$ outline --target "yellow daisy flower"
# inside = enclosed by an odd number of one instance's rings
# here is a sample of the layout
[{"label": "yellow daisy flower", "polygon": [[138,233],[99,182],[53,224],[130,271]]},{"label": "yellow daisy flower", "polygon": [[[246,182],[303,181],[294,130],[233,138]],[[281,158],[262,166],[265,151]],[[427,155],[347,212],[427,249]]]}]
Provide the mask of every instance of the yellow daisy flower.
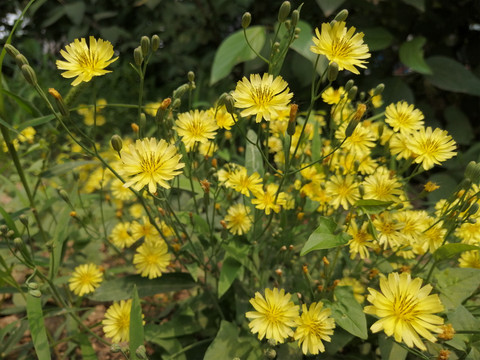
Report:
[{"label": "yellow daisy flower", "polygon": [[170,180],[182,172],[181,170],[186,164],[180,163],[181,155],[177,153],[177,148],[162,139],[158,142],[155,138],[149,138],[147,139],[137,140],[135,144],[131,144],[127,147],[122,149],[120,153],[123,162],[123,166],[120,170],[121,175],[127,177],[124,187],[131,187],[138,191],[148,185],[148,189],[150,193],[154,194],[157,190],[158,185],[169,190],[170,186],[166,181]]},{"label": "yellow daisy flower", "polygon": [[389,143],[388,141],[390,152],[391,154],[396,156],[397,159],[408,159],[414,156],[409,146],[409,136],[401,133],[394,133],[390,138]]},{"label": "yellow daisy flower", "polygon": [[130,232],[131,224],[128,222],[120,222],[113,228],[111,233],[109,237],[110,241],[116,246],[121,249],[130,247],[137,239],[133,238]]},{"label": "yellow daisy flower", "polygon": [[93,36],[89,36],[89,47],[87,44],[85,38],[77,39],[65,47],[66,51],[62,50],[60,52],[66,61],[57,60],[56,63],[58,69],[67,71],[62,73],[62,77],[69,78],[77,77],[72,83],[72,86],[76,86],[82,82],[89,82],[95,76],[101,76],[112,71],[104,69],[119,58],[112,59],[114,52],[113,47],[109,41],[105,41],[101,39],[96,40]]},{"label": "yellow daisy flower", "polygon": [[345,176],[337,175],[332,176],[326,183],[325,188],[327,196],[331,197],[330,205],[336,209],[341,206],[345,209],[348,209],[350,205],[353,205],[360,197],[359,184],[355,182],[355,177],[349,174]]},{"label": "yellow daisy flower", "polygon": [[99,267],[92,263],[77,266],[68,281],[70,290],[74,292],[77,296],[82,296],[86,294],[94,292],[103,280],[103,274]]},{"label": "yellow daisy flower", "polygon": [[381,318],[370,327],[373,333],[383,330],[387,336],[394,336],[395,341],[399,342],[403,342],[409,347],[415,346],[422,350],[426,350],[426,346],[419,337],[421,336],[431,342],[436,342],[436,338],[432,333],[442,333],[441,325],[445,322],[440,316],[433,315],[444,310],[443,306],[439,299],[438,295],[429,295],[432,289],[431,285],[422,286],[422,281],[419,277],[412,280],[410,274],[404,273],[400,275],[397,273],[392,273],[386,278],[380,278],[380,286],[381,292],[368,287],[370,294],[367,299],[372,305],[364,307],[364,312]]},{"label": "yellow daisy flower", "polygon": [[365,178],[363,183],[364,193],[363,199],[374,199],[384,201],[391,201],[398,202],[400,197],[403,193],[402,188],[402,184],[397,180],[395,176],[391,176],[390,172],[391,171],[384,167],[379,167],[373,174]]},{"label": "yellow daisy flower", "polygon": [[286,195],[284,192],[280,192],[277,197],[278,185],[273,183],[272,183],[267,185],[265,190],[258,193],[254,194],[256,198],[252,200],[252,204],[256,205],[256,208],[260,210],[264,210],[265,214],[268,215],[270,214],[272,210],[276,213],[280,213],[281,207],[286,205]]},{"label": "yellow daisy flower", "polygon": [[335,324],[334,319],[330,317],[331,313],[331,309],[323,308],[323,302],[313,302],[307,310],[306,304],[302,304],[302,313],[296,320],[297,328],[293,336],[298,342],[298,346],[302,348],[303,355],[311,354],[315,355],[325,351],[325,348],[322,341],[332,341],[329,335],[333,335]]},{"label": "yellow daisy flower", "polygon": [[173,128],[177,131],[178,135],[181,136],[187,150],[187,151],[191,151],[196,142],[204,143],[214,138],[217,132],[218,126],[214,118],[205,111],[195,110],[179,114],[177,119]]},{"label": "yellow daisy flower", "polygon": [[374,247],[372,235],[367,230],[368,223],[366,222],[363,223],[360,228],[358,226],[356,222],[352,221],[347,231],[348,234],[352,236],[347,245],[349,245],[350,255],[351,259],[353,259],[358,255],[363,260],[368,259],[370,255],[369,254],[369,249]]},{"label": "yellow daisy flower", "polygon": [[267,121],[276,119],[280,116],[279,112],[289,110],[288,105],[293,95],[289,90],[288,85],[281,76],[273,77],[273,75],[265,73],[261,78],[259,74],[254,74],[250,75],[250,80],[245,77],[240,81],[237,82],[237,85],[232,95],[235,101],[235,107],[243,109],[240,115],[244,117],[255,115],[257,124],[263,119]]},{"label": "yellow daisy flower", "polygon": [[345,138],[345,141],[342,146],[342,149],[344,149],[352,154],[354,154],[357,159],[360,159],[370,155],[371,149],[376,146],[375,140],[375,136],[373,132],[362,124],[358,124],[350,136],[346,138],[346,130],[348,126],[348,122],[344,122],[335,132],[335,136],[339,141],[343,141]]},{"label": "yellow daisy flower", "polygon": [[219,128],[223,129],[230,130],[237,120],[237,115],[233,113],[233,117],[232,119],[232,114],[228,113],[225,106],[223,106],[216,108],[212,108],[208,110],[207,111],[208,115],[214,118]]},{"label": "yellow daisy flower", "polygon": [[123,182],[116,178],[115,177],[110,184],[110,189],[114,198],[118,200],[126,201],[129,200],[133,199],[135,195],[134,194],[130,189],[123,186]]},{"label": "yellow daisy flower", "polygon": [[155,242],[160,240],[160,235],[154,225],[152,224],[147,216],[142,216],[142,221],[143,225],[136,221],[133,221],[130,227],[130,231],[134,240],[136,241],[143,237],[145,241],[150,242]]},{"label": "yellow daisy flower", "polygon": [[432,131],[431,127],[426,128],[422,127],[419,131],[413,133],[408,146],[415,156],[415,162],[421,164],[426,171],[434,167],[434,164],[440,165],[440,164],[456,155],[456,143],[448,133],[446,130],[442,130],[438,128]]},{"label": "yellow daisy flower", "polygon": [[235,204],[228,209],[225,218],[226,224],[227,222],[227,227],[232,234],[237,235],[241,235],[247,233],[250,229],[252,225],[252,220],[250,215],[250,208],[242,204]]},{"label": "yellow daisy flower", "polygon": [[480,269],[480,255],[479,250],[474,250],[472,251],[463,252],[460,257],[459,260],[459,267],[464,268],[476,268]]},{"label": "yellow daisy flower", "polygon": [[363,33],[354,34],[356,30],[354,26],[347,30],[345,22],[341,22],[323,23],[320,32],[318,28],[315,29],[316,36],[313,37],[314,46],[311,46],[310,49],[313,53],[325,55],[330,62],[334,62],[338,64],[340,70],[348,70],[355,74],[360,74],[356,67],[366,68],[365,64],[365,60],[371,56],[368,46],[363,41]]},{"label": "yellow daisy flower", "polygon": [[424,123],[424,115],[419,109],[415,109],[413,105],[409,105],[406,101],[402,101],[395,104],[391,104],[385,108],[385,114],[386,117],[385,122],[391,126],[395,132],[400,132],[403,134],[408,134],[421,129]]},{"label": "yellow daisy flower", "polygon": [[259,174],[255,172],[249,176],[246,168],[242,167],[235,171],[229,176],[228,181],[228,185],[236,191],[250,198],[250,191],[255,196],[263,191],[262,179]]},{"label": "yellow daisy flower", "polygon": [[377,231],[377,235],[378,243],[385,249],[395,249],[402,245],[404,241],[403,233],[402,235],[401,230],[403,228],[403,224],[399,222],[392,216],[390,212],[384,212],[373,220],[373,225]]},{"label": "yellow daisy flower", "polygon": [[250,302],[256,311],[250,311],[246,313],[246,317],[251,320],[249,326],[253,334],[258,333],[258,337],[261,341],[264,337],[268,340],[273,340],[279,343],[283,343],[286,338],[294,334],[292,327],[296,327],[296,320],[298,316],[299,306],[290,301],[291,294],[285,294],[285,290],[276,288],[272,290],[267,288],[264,297],[258,292],[255,293],[255,298],[250,299]]},{"label": "yellow daisy flower", "polygon": [[168,251],[167,244],[162,239],[157,241],[151,241],[145,242],[139,247],[138,247],[134,256],[133,261],[138,273],[140,273],[142,277],[148,277],[150,280],[161,276],[166,271],[171,259],[171,255]]},{"label": "yellow daisy flower", "polygon": [[343,87],[339,87],[338,89],[334,89],[333,87],[329,87],[323,92],[321,96],[324,102],[331,105],[337,104],[341,101],[342,97],[341,97],[344,92],[345,92]]},{"label": "yellow daisy flower", "polygon": [[119,302],[114,302],[107,310],[105,314],[105,318],[102,320],[103,330],[105,334],[108,338],[111,338],[113,343],[118,343],[122,342],[129,341],[130,316],[132,300],[131,299],[126,301],[122,300]]}]

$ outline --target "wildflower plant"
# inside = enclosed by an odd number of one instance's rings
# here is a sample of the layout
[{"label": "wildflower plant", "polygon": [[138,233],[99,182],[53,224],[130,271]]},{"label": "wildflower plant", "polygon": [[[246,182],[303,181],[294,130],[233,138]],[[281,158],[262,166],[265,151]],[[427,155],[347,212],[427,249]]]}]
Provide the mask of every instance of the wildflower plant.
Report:
[{"label": "wildflower plant", "polygon": [[[12,180],[0,186],[17,198],[10,207],[0,207],[4,222],[0,225],[2,282],[23,300],[26,318],[18,321],[31,327],[33,347],[22,347],[26,359],[34,352],[40,359],[49,359],[65,341],[72,356],[76,350],[86,357],[101,344],[129,359],[198,357],[200,351],[205,359],[244,358],[305,358],[319,355],[334,359],[338,352],[364,358],[375,356],[430,359],[452,353],[459,358],[473,357],[479,352],[476,329],[466,326],[478,322],[480,272],[479,249],[480,164],[471,161],[453,194],[430,203],[428,195],[442,186],[429,180],[427,172],[457,155],[459,148],[448,131],[427,126],[427,115],[405,101],[383,105],[384,84],[361,90],[354,83],[372,57],[362,32],[348,25],[346,9],[308,34],[301,32],[300,7],[293,10],[286,0],[279,9],[270,47],[258,50],[250,37],[251,14],[243,15],[241,33],[252,54],[266,64],[263,70],[237,78],[229,90],[207,104],[197,101],[195,75],[191,70],[175,90],[159,102],[144,91],[149,62],[161,46],[159,36],[143,36],[133,53],[117,56],[112,43],[98,38],[77,39],[63,50],[56,65],[64,77],[75,79],[67,96],[38,82],[34,69],[16,48],[8,43],[4,49],[16,62],[18,69],[50,115],[33,119],[21,129],[3,120],[0,125]],[[119,62],[127,61],[138,78],[138,100],[129,104],[111,104],[106,93],[98,100],[94,82],[106,80]],[[294,41],[306,41],[311,67],[309,98],[298,96],[281,74],[285,58]],[[33,145],[40,134],[53,134],[64,144],[55,148]],[[123,111],[131,126],[117,129],[107,110],[112,108]],[[46,324],[50,316],[61,316],[66,325],[53,332]],[[21,269],[24,279],[14,278],[13,269]],[[83,93],[92,103],[80,103],[78,95]],[[5,119],[5,105],[0,101],[0,116]],[[1,331],[12,338],[13,326]],[[340,83],[345,73],[352,79]],[[39,160],[29,163],[33,152]]]}]

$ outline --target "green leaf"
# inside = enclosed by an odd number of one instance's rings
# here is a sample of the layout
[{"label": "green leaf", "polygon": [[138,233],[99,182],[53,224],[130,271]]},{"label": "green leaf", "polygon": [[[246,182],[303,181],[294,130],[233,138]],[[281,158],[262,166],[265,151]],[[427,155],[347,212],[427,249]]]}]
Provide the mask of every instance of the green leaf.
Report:
[{"label": "green leaf", "polygon": [[26,304],[28,321],[33,343],[36,353],[38,360],[50,360],[52,359],[48,341],[47,336],[44,320],[41,301],[41,297],[35,297],[29,294],[27,294]]},{"label": "green leaf", "polygon": [[480,320],[478,319],[469,311],[462,305],[461,305],[447,312],[447,316],[449,321],[452,325],[456,332],[460,331],[465,332],[478,330],[480,327]]},{"label": "green leaf", "polygon": [[141,305],[137,289],[138,288],[134,285],[133,289],[132,298],[131,310],[130,315],[130,325],[129,332],[130,338],[129,343],[130,355],[130,359],[133,360],[142,359],[136,355],[136,351],[140,346],[144,345],[144,334],[143,319]]},{"label": "green leaf", "polygon": [[363,200],[359,200],[355,203],[355,207],[357,207],[361,209],[363,213],[368,214],[377,214],[385,210],[392,204],[393,204],[393,201],[383,201],[372,199],[365,199]]},{"label": "green leaf", "polygon": [[375,51],[382,50],[388,48],[392,44],[394,37],[386,28],[382,27],[375,27],[363,29],[364,35],[364,41],[368,46],[370,51]]},{"label": "green leaf", "polygon": [[65,10],[66,14],[71,21],[76,25],[80,25],[81,24],[83,20],[86,7],[84,1],[78,1],[71,3],[65,4]]},{"label": "green leaf", "polygon": [[399,55],[401,62],[413,70],[420,73],[430,75],[432,74],[432,70],[425,61],[423,51],[422,49],[426,41],[425,37],[420,36],[414,38],[411,40],[406,42],[401,45],[399,51]]},{"label": "green leaf", "polygon": [[158,278],[150,279],[137,275],[131,275],[103,282],[102,285],[88,298],[94,301],[117,301],[131,298],[131,294],[134,285],[136,285],[140,297],[151,296],[161,293],[190,289],[196,285],[191,276],[185,273],[167,273]]},{"label": "green leaf", "polygon": [[366,317],[362,307],[355,298],[353,292],[352,287],[348,286],[337,286],[334,291],[334,293],[336,300],[331,304],[332,316],[337,324],[345,330],[353,335],[362,339],[367,339],[368,337]]},{"label": "green leaf", "polygon": [[437,283],[436,289],[440,292],[440,297],[441,301],[446,308],[447,309],[453,309],[459,306],[462,302],[473,294],[477,289],[480,284],[480,269],[468,268],[448,268],[440,272],[435,273],[435,276]]},{"label": "green leaf", "polygon": [[311,234],[301,251],[300,255],[303,256],[312,251],[317,250],[327,249],[334,248],[338,246],[343,246],[348,242],[349,238],[348,234],[342,233],[336,234],[337,225],[332,219],[324,217],[320,217],[319,220],[320,224],[316,230]]},{"label": "green leaf", "polygon": [[[263,159],[261,154],[258,148],[254,145],[247,141],[245,155],[245,166],[249,175],[252,175],[255,171],[263,177],[264,172],[263,163]],[[256,132],[251,129],[249,129],[247,133],[247,137],[251,142],[256,143],[257,141],[257,136]]]},{"label": "green leaf", "polygon": [[66,204],[59,213],[59,218],[56,224],[52,240],[53,250],[52,254],[53,258],[53,262],[49,276],[52,280],[56,275],[62,259],[61,259],[63,251],[63,246],[69,235],[68,229],[70,224],[70,213]]},{"label": "green leaf", "polygon": [[36,108],[34,104],[26,99],[15,94],[7,90],[1,88],[1,92],[5,94],[11,98],[16,102],[18,106],[30,115],[33,116],[38,117],[42,115],[40,111]]},{"label": "green leaf", "polygon": [[480,250],[479,246],[472,245],[459,243],[454,243],[450,244],[446,244],[440,247],[435,251],[433,255],[436,261],[447,259],[459,253],[466,251],[476,250]]},{"label": "green leaf", "polygon": [[345,1],[346,0],[316,0],[317,3],[322,10],[326,18],[327,17],[328,17],[334,13]]},{"label": "green leaf", "polygon": [[425,0],[402,0],[403,2],[416,8],[422,12],[426,11],[425,10]]},{"label": "green leaf", "polygon": [[383,81],[385,85],[385,89],[382,95],[383,100],[386,105],[400,101],[405,101],[409,103],[409,104],[414,103],[414,96],[412,91],[409,87],[403,80],[398,77],[391,77],[393,78],[388,78]]},{"label": "green leaf", "polygon": [[47,170],[40,174],[40,177],[51,177],[64,174],[68,172],[70,172],[74,169],[80,166],[82,166],[90,164],[98,164],[98,162],[96,161],[74,161],[70,162],[65,162],[67,163],[57,165]]},{"label": "green leaf", "polygon": [[204,360],[229,359],[239,358],[246,359],[258,359],[262,358],[262,353],[260,347],[260,342],[256,341],[253,337],[243,338],[238,336],[238,328],[235,324],[222,320],[220,326],[220,328],[215,338],[208,348],[204,356]]},{"label": "green leaf", "polygon": [[[238,64],[246,61],[255,59],[257,56],[248,45],[244,37],[243,29],[242,29],[227,37],[220,45],[215,55],[211,70],[210,85],[212,85],[223,78],[230,74],[233,67]],[[264,45],[266,40],[266,31],[264,26],[251,26],[246,31],[246,35],[251,45],[256,52],[260,52]]]},{"label": "green leaf", "polygon": [[49,122],[55,119],[55,115],[52,114],[44,116],[35,118],[21,123],[18,128],[18,131],[21,131],[26,128],[32,126],[30,127],[35,127]]},{"label": "green leaf", "polygon": [[14,231],[15,233],[15,237],[18,237],[20,233],[19,232],[17,228],[13,219],[9,213],[0,205],[0,214],[2,215],[3,219],[0,219],[0,224],[4,222],[8,227],[9,229]]},{"label": "green leaf", "polygon": [[218,298],[221,298],[226,291],[230,288],[234,281],[237,277],[242,267],[242,265],[232,257],[227,256],[223,262],[222,267],[220,273],[218,289]]},{"label": "green leaf", "polygon": [[161,340],[172,338],[177,338],[179,337],[196,333],[202,330],[202,328],[198,323],[194,316],[182,315],[175,315],[172,319],[159,325],[155,324],[147,324],[145,327],[145,337],[147,341],[156,343],[160,345]]},{"label": "green leaf", "polygon": [[427,59],[426,61],[434,73],[426,77],[433,85],[441,89],[449,91],[463,93],[480,96],[480,79],[474,75],[471,71],[467,70],[464,65],[450,58],[442,56],[435,56]]},{"label": "green leaf", "polygon": [[95,351],[92,346],[87,336],[83,333],[79,333],[76,337],[77,338],[80,345],[80,348],[83,360],[98,360],[98,358]]},{"label": "green leaf", "polygon": [[251,271],[255,277],[260,277],[254,265],[248,256],[251,249],[251,246],[240,242],[239,240],[234,240],[224,244],[223,243],[223,247],[227,253],[227,255],[233,258],[240,263],[247,269]]},{"label": "green leaf", "polygon": [[199,215],[195,214],[193,216],[193,223],[195,227],[195,233],[200,234],[207,235],[210,233],[210,229],[209,225],[205,219]]},{"label": "green leaf", "polygon": [[388,337],[384,334],[380,334],[379,339],[379,347],[382,359],[393,360],[403,360],[408,356],[408,351],[403,347],[397,343],[390,337]]},{"label": "green leaf", "polygon": [[468,117],[457,107],[452,105],[447,107],[444,111],[444,115],[447,121],[447,125],[446,129],[448,132],[458,144],[465,145],[470,145],[472,141],[475,137],[475,132]]}]

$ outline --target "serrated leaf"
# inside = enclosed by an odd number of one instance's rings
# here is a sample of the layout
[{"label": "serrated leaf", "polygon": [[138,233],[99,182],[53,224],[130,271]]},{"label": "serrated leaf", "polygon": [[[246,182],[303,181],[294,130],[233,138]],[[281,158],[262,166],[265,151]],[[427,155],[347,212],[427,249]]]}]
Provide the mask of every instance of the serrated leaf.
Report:
[{"label": "serrated leaf", "polygon": [[401,45],[399,51],[399,55],[401,62],[413,70],[420,73],[429,75],[432,74],[432,70],[424,60],[423,47],[426,41],[425,37],[420,36],[414,38],[411,40],[406,42]]},{"label": "serrated leaf", "polygon": [[[234,33],[225,39],[220,45],[215,55],[211,70],[210,81],[210,85],[212,85],[223,78],[230,74],[233,67],[238,64],[246,61],[255,59],[257,56],[248,45],[244,36],[243,29]],[[256,52],[260,52],[264,45],[266,40],[266,31],[264,26],[250,26],[246,31],[246,35],[252,47]]]},{"label": "serrated leaf", "polygon": [[240,263],[233,258],[227,256],[223,262],[222,267],[220,273],[218,289],[218,298],[221,298],[226,291],[230,288],[234,281],[237,277],[242,267]]},{"label": "serrated leaf", "polygon": [[300,255],[303,256],[314,250],[318,250],[334,248],[338,246],[342,246],[346,244],[349,239],[349,235],[343,233],[336,234],[337,225],[332,219],[324,217],[319,217],[319,225],[315,231],[310,235],[307,241],[301,251]]},{"label": "serrated leaf", "polygon": [[150,279],[137,275],[131,275],[103,282],[101,286],[88,298],[95,301],[117,301],[131,298],[131,295],[134,285],[136,285],[140,297],[151,296],[161,293],[190,289],[196,285],[191,276],[185,273],[167,273],[158,278]]},{"label": "serrated leaf", "polygon": [[136,287],[134,284],[132,294],[132,299],[130,315],[130,324],[129,331],[130,341],[129,339],[130,359],[133,360],[142,359],[136,355],[136,351],[140,345],[144,345],[144,332],[143,319],[141,305],[138,292]]},{"label": "serrated leaf", "polygon": [[447,259],[459,253],[466,251],[476,250],[480,250],[479,246],[472,245],[459,243],[455,243],[451,244],[446,244],[440,247],[435,251],[433,255],[436,261]]},{"label": "serrated leaf", "polygon": [[362,339],[367,339],[368,337],[366,317],[362,307],[357,301],[354,296],[352,288],[349,286],[337,286],[334,291],[334,293],[336,300],[331,304],[332,316],[338,325],[351,334]]},{"label": "serrated leaf", "polygon": [[359,200],[355,203],[355,207],[357,207],[361,209],[365,214],[377,214],[385,210],[392,204],[393,204],[393,201],[384,201],[373,199],[366,199],[362,200]]},{"label": "serrated leaf", "polygon": [[[263,163],[263,159],[261,154],[258,148],[253,144],[248,141],[246,145],[245,156],[245,166],[247,170],[248,175],[252,175],[255,171],[263,177],[264,172]],[[247,137],[251,142],[256,143],[257,141],[257,136],[256,132],[251,129],[249,129],[247,133]]]},{"label": "serrated leaf", "polygon": [[459,306],[461,303],[475,292],[480,284],[480,269],[468,268],[448,268],[440,272],[435,273],[435,278],[437,282],[436,288],[440,293],[440,300],[447,309],[453,309]]},{"label": "serrated leaf", "polygon": [[394,37],[386,28],[380,27],[375,27],[371,28],[362,29],[364,35],[364,42],[367,44],[370,51],[375,51],[382,50],[389,47],[392,44]]},{"label": "serrated leaf", "polygon": [[480,79],[474,75],[471,71],[467,70],[464,65],[450,58],[443,56],[434,56],[425,60],[434,73],[426,77],[433,85],[441,89],[449,91],[463,93],[480,96]]},{"label": "serrated leaf", "polygon": [[41,297],[35,297],[27,293],[27,298],[26,305],[29,328],[30,329],[33,343],[38,360],[51,360],[51,354],[48,340],[45,325],[41,301]]}]

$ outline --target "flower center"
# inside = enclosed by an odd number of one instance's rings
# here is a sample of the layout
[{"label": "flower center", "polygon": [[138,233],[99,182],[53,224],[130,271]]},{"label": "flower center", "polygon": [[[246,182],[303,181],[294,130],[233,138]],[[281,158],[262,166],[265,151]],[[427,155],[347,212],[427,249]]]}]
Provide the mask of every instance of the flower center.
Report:
[{"label": "flower center", "polygon": [[148,152],[141,160],[141,166],[142,172],[147,174],[151,176],[153,174],[157,172],[157,170],[162,166],[161,162],[157,161],[155,154],[152,152]]},{"label": "flower center", "polygon": [[270,88],[265,86],[261,86],[254,88],[254,91],[252,92],[253,98],[254,103],[257,105],[262,106],[269,103],[272,99],[274,94],[272,92]]}]

